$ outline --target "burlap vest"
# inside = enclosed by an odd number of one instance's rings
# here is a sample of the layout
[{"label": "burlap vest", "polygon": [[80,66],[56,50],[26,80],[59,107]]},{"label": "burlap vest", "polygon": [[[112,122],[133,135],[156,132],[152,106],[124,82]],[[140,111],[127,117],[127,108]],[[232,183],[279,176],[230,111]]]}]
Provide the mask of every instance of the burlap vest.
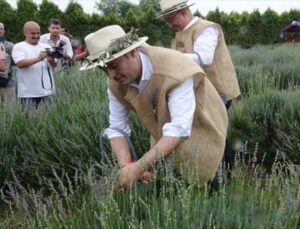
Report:
[{"label": "burlap vest", "polygon": [[171,48],[186,53],[193,53],[193,47],[194,43],[199,35],[203,30],[209,26],[213,25],[217,25],[219,29],[219,34],[218,41],[215,52],[214,57],[212,64],[203,67],[204,70],[208,78],[212,83],[220,94],[226,95],[226,100],[230,100],[239,96],[240,95],[240,91],[234,67],[232,63],[230,55],[225,42],[224,36],[222,30],[220,26],[212,22],[201,19],[194,24],[189,28],[183,31],[177,32],[175,38],[171,42]]},{"label": "burlap vest", "polygon": [[195,63],[178,52],[173,50],[150,46],[138,49],[147,54],[153,66],[153,73],[145,88],[141,91],[134,87],[122,85],[113,80],[108,80],[108,85],[113,94],[118,98],[120,102],[137,113],[140,120],[156,141],[162,137],[162,128],[165,123],[170,122],[170,114],[168,108],[168,95],[170,91],[179,85],[189,77],[194,75],[194,87],[196,99],[196,108],[193,123],[191,136],[185,140],[175,152],[171,154],[176,169],[185,177],[190,181],[195,181],[201,186],[214,176],[221,161],[223,155],[228,122],[226,109],[223,103],[214,87],[206,77],[202,69]]}]

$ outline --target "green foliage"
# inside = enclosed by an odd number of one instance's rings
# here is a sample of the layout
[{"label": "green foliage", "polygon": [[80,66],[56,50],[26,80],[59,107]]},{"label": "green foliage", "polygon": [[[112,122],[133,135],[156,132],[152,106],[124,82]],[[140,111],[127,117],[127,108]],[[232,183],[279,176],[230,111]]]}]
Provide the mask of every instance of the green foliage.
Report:
[{"label": "green foliage", "polygon": [[283,45],[269,46],[256,46],[250,49],[245,50],[237,47],[231,47],[231,54],[236,70],[241,90],[243,97],[257,94],[261,92],[265,92],[267,89],[282,90],[291,88],[292,89],[300,86],[300,63],[296,61],[299,57],[298,49],[299,45],[293,45],[281,44]]},{"label": "green foliage", "polygon": [[105,15],[111,13],[113,13],[119,15],[120,11],[120,9],[119,4],[120,0],[100,0],[96,5],[97,9],[103,13]]},{"label": "green foliage", "polygon": [[300,90],[288,92],[268,91],[262,94],[254,96],[254,95],[244,100],[234,107],[230,117],[231,129],[231,134],[238,137],[244,141],[249,141],[251,146],[257,144],[258,142],[259,150],[258,154],[261,159],[265,155],[265,162],[270,165],[273,162],[278,150],[280,159],[286,159],[298,164],[300,163],[299,152],[299,141],[300,137],[299,133],[300,125],[299,121],[300,119],[300,103],[299,98],[300,94]]},{"label": "green foliage", "polygon": [[73,2],[71,1],[68,5],[62,18],[63,20],[63,27],[67,28],[71,31],[72,35],[77,36],[82,36],[83,31],[85,31],[86,27],[86,26],[88,23],[88,18],[86,14],[84,12],[82,7],[79,3]]},{"label": "green foliage", "polygon": [[[105,165],[99,164],[98,133],[107,126],[108,112],[105,77],[100,71],[79,72],[76,67],[56,76],[57,96],[52,105],[27,112],[22,111],[20,104],[13,105],[1,104],[0,129],[0,228],[61,228],[62,224],[66,228],[274,228],[299,228],[300,224],[299,211],[300,207],[299,196],[300,167],[282,159],[289,160],[299,164],[300,115],[299,64],[298,46],[274,46],[258,46],[245,50],[238,47],[230,47],[230,51],[239,76],[242,90],[243,99],[230,110],[230,124],[229,139],[232,143],[236,139],[244,143],[248,142],[236,156],[232,182],[221,187],[219,193],[210,193],[207,187],[200,190],[192,184],[188,185],[182,178],[176,176],[167,164],[162,163],[155,167],[155,171],[164,170],[148,186],[136,185],[130,192],[123,193],[113,192],[118,168],[114,166],[108,169]],[[138,154],[142,155],[149,147],[149,136],[134,114],[129,117],[133,131],[132,140]],[[270,170],[267,174],[263,166],[256,164],[262,159],[269,165]],[[107,23],[104,18],[93,15],[97,22]],[[160,22],[155,20],[152,26],[157,26]]]},{"label": "green foliage", "polygon": [[138,5],[133,4],[124,0],[119,2],[119,6],[120,16],[125,17],[129,10],[132,11],[133,14],[138,15],[142,14],[140,7],[138,7]]},{"label": "green foliage", "polygon": [[17,3],[17,7],[16,14],[17,14],[15,26],[16,27],[18,32],[17,36],[16,36],[18,40],[23,40],[23,33],[21,33],[19,32],[23,30],[23,25],[28,21],[38,21],[38,6],[31,0],[18,0]]},{"label": "green foliage", "polygon": [[171,38],[174,37],[174,31],[169,30],[167,25],[163,18],[156,18],[156,12],[153,7],[149,7],[146,12],[147,13],[143,14],[140,20],[140,34],[144,36],[148,36],[149,38],[148,43],[153,45],[160,46],[169,47]]},{"label": "green foliage", "polygon": [[[16,11],[12,9],[6,0],[0,0],[0,9],[2,13],[0,15],[0,21],[4,22],[7,26],[7,38],[14,42],[18,42],[22,40],[22,34],[20,31],[26,21],[31,20],[36,20],[40,25],[43,32],[47,32],[48,20],[52,18],[62,19],[63,25],[69,29],[70,33],[77,37],[83,38],[86,31],[95,31],[105,26],[113,24],[118,24],[125,27],[126,32],[133,26],[140,28],[141,35],[150,37],[148,43],[161,46],[169,47],[171,38],[174,36],[174,32],[169,29],[163,18],[156,19],[156,13],[159,12],[159,0],[141,0],[138,5],[131,3],[126,0],[102,0],[95,4],[101,14],[95,14],[89,15],[83,12],[82,7],[75,1],[71,1],[65,11],[61,12],[57,5],[48,0],[43,0],[39,7],[31,0],[19,0]],[[227,14],[216,8],[215,11],[210,11],[205,18],[199,11],[195,11],[195,16],[202,17],[220,24],[223,30],[227,44],[232,45],[238,45],[244,48],[250,48],[257,44],[272,44],[282,42],[279,37],[279,31],[293,20],[299,20],[300,10],[290,10],[279,15],[270,9],[268,9],[262,14],[257,10],[250,13],[244,12],[240,14],[233,12]]]},{"label": "green foliage", "polygon": [[263,13],[262,18],[262,24],[264,37],[263,35],[260,40],[261,45],[262,44],[271,44],[278,43],[279,41],[279,34],[282,28],[280,25],[279,21],[279,17],[277,13],[274,11],[270,9],[268,9]]},{"label": "green foliage", "polygon": [[0,0],[0,22],[2,22],[5,26],[5,32],[6,30],[5,37],[9,40],[15,40],[15,36],[17,35],[12,28],[14,28],[16,25],[16,11],[12,9],[10,5],[4,0]]},{"label": "green foliage", "polygon": [[126,31],[130,30],[131,27],[138,28],[140,28],[139,21],[139,19],[135,14],[132,8],[131,8],[127,11],[125,19],[126,27],[124,29],[128,30]]},{"label": "green foliage", "polygon": [[252,146],[258,143],[260,150],[259,154],[261,159],[266,152],[265,162],[270,165],[279,149],[280,156],[299,164],[300,160],[298,155],[299,149],[299,121],[299,111],[300,105],[298,101],[300,82],[300,65],[297,59],[299,59],[298,45],[291,45],[283,44],[278,46],[256,46],[250,49],[244,50],[237,47],[230,47],[231,54],[237,73],[243,99],[239,103],[233,110],[230,116],[231,129],[230,134],[231,141],[234,142],[237,135],[243,142],[250,141]]},{"label": "green foliage", "polygon": [[51,19],[58,19],[62,18],[63,14],[62,12],[57,5],[52,2],[48,0],[43,0],[41,4],[39,6],[39,19],[40,23],[39,24],[41,28],[41,31],[45,33],[48,33],[48,21]]},{"label": "green foliage", "polygon": [[152,7],[156,12],[160,10],[159,1],[160,0],[140,0],[139,3],[140,8],[145,12],[145,10],[146,12],[148,8]]},{"label": "green foliage", "polygon": [[[57,78],[58,97],[50,107],[28,112],[22,112],[19,104],[12,108],[2,106],[1,109],[2,116],[0,122],[0,126],[7,128],[4,134],[4,128],[0,129],[6,137],[1,139],[0,186],[11,176],[11,171],[15,172],[21,180],[34,186],[37,181],[35,177],[38,174],[46,176],[50,176],[52,168],[58,169],[63,168],[70,174],[81,165],[88,164],[90,160],[95,161],[99,160],[97,145],[97,133],[107,126],[107,107],[105,87],[105,81],[100,79],[104,76],[97,74],[80,76],[75,70],[61,78]],[[82,92],[86,93],[82,97]]]},{"label": "green foliage", "polygon": [[59,174],[56,170],[52,171],[55,181],[39,176],[41,187],[40,191],[28,188],[15,179],[10,185],[9,191],[2,198],[10,208],[3,212],[4,219],[0,221],[0,226],[7,228],[19,227],[24,228],[61,228],[61,224],[68,228],[248,228],[298,228],[300,217],[298,213],[300,205],[298,198],[299,176],[299,169],[290,164],[275,164],[272,169],[272,174],[262,176],[263,171],[261,167],[246,168],[247,160],[238,160],[235,179],[229,186],[222,186],[219,193],[210,193],[207,187],[200,192],[195,186],[189,185],[170,174],[162,176],[160,180],[154,179],[150,185],[146,186],[138,185],[127,193],[117,193],[113,191],[111,186],[106,186],[110,181],[98,175],[99,164],[91,165],[85,173],[78,169],[73,183],[67,173]]}]

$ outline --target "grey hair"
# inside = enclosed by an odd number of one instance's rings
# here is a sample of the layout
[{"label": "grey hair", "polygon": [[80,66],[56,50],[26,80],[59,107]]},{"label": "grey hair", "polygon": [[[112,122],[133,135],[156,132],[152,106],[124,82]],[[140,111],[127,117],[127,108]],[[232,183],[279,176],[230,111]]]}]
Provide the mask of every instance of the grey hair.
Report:
[{"label": "grey hair", "polygon": [[4,24],[0,22],[0,28],[3,28],[4,30]]}]

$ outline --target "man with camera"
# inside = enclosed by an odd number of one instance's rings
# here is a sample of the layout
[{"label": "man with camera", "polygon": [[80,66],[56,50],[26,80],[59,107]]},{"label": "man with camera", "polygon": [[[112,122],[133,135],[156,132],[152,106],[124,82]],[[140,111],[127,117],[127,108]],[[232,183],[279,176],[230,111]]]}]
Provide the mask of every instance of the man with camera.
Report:
[{"label": "man with camera", "polygon": [[17,67],[17,78],[18,82],[17,87],[18,91],[17,95],[21,100],[21,104],[25,107],[32,107],[37,108],[41,102],[48,103],[50,100],[49,96],[55,93],[55,88],[52,70],[56,65],[53,57],[47,55],[46,49],[51,47],[49,45],[39,42],[40,38],[40,26],[36,22],[32,21],[27,21],[24,25],[23,31],[25,36],[25,41],[16,44],[13,49],[12,54],[13,59]]},{"label": "man with camera", "polygon": [[53,50],[49,50],[48,53],[50,55],[57,61],[57,67],[55,68],[55,72],[61,71],[62,67],[67,65],[69,60],[70,61],[71,61],[73,57],[73,52],[70,40],[69,38],[61,34],[61,24],[60,20],[56,19],[51,19],[49,22],[49,28],[48,26],[49,33],[45,34],[41,36],[40,41],[41,43],[45,43],[51,46]]},{"label": "man with camera", "polygon": [[4,36],[5,34],[5,29],[4,24],[0,22],[0,48],[4,55],[5,66],[6,65],[5,69],[0,71],[0,94],[1,100],[6,102],[9,101],[14,101],[16,96],[15,93],[15,83],[13,79],[13,69],[12,67],[13,63],[12,59],[11,54],[13,47],[14,46],[12,42],[7,41]]}]

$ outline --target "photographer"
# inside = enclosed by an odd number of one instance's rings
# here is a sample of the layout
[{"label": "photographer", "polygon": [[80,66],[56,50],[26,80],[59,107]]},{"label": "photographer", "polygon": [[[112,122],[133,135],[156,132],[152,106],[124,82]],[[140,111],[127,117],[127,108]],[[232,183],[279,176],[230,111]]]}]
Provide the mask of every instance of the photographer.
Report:
[{"label": "photographer", "polygon": [[51,46],[55,56],[52,55],[55,59],[57,62],[57,67],[55,68],[55,72],[57,72],[61,71],[62,67],[67,65],[68,61],[72,60],[73,56],[73,52],[70,40],[69,38],[61,34],[61,24],[60,20],[56,19],[50,19],[49,24],[49,28],[48,26],[49,33],[45,34],[41,36],[40,41],[41,43],[45,43]]},{"label": "photographer", "polygon": [[22,105],[27,108],[37,108],[41,102],[46,103],[50,102],[50,96],[55,93],[55,88],[53,76],[52,71],[52,66],[54,68],[56,64],[53,58],[47,55],[46,49],[51,47],[46,44],[39,42],[40,36],[40,27],[35,21],[29,21],[24,24],[24,29],[25,41],[16,44],[13,49],[12,54],[13,59],[16,64],[17,68],[17,78],[18,82],[17,86],[18,96],[21,100]]}]

